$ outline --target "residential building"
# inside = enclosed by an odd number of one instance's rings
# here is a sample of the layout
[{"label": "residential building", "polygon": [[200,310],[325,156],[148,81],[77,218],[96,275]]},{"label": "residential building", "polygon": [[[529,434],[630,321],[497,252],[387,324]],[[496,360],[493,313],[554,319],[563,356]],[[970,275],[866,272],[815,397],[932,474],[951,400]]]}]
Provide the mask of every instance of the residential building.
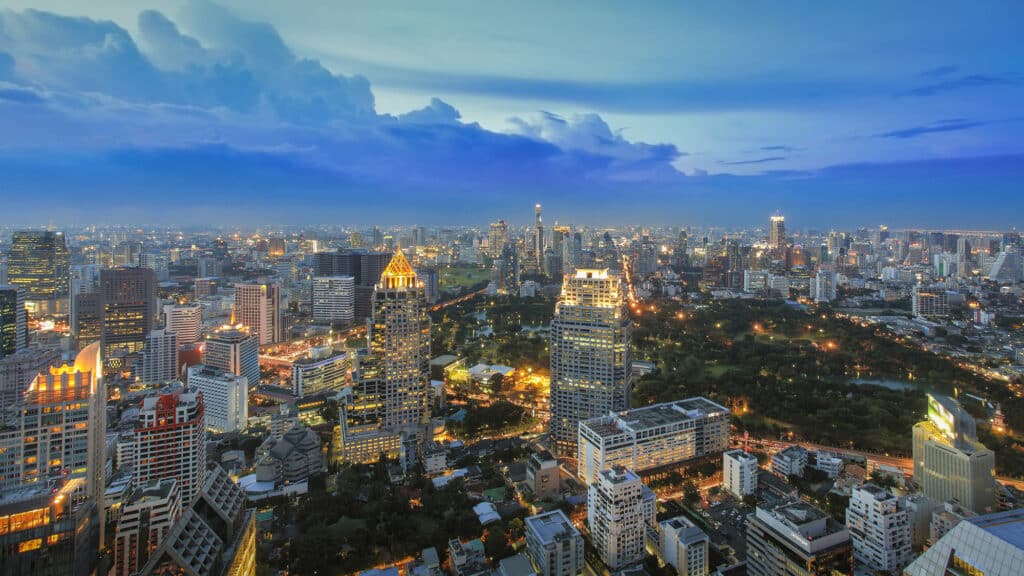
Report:
[{"label": "residential building", "polygon": [[902,571],[905,576],[959,575],[1014,576],[1020,575],[1024,562],[1024,508],[964,519]]},{"label": "residential building", "polygon": [[737,449],[724,452],[723,457],[723,486],[726,491],[741,499],[756,492],[757,484],[758,466],[757,457],[742,450]]},{"label": "residential building", "polygon": [[349,369],[351,364],[347,352],[340,350],[336,350],[331,346],[312,347],[307,356],[294,361],[292,365],[292,391],[298,397],[332,391],[338,393],[348,382]]},{"label": "residential building", "polygon": [[206,431],[203,395],[192,389],[178,387],[168,392],[144,398],[139,415],[139,424],[134,433],[133,469],[136,485],[144,485],[152,480],[174,478],[177,482],[183,506],[191,506],[204,483],[206,475]]},{"label": "residential building", "polygon": [[209,367],[228,372],[245,377],[249,386],[254,387],[258,386],[260,381],[259,355],[259,341],[257,335],[242,325],[226,325],[217,329],[206,337],[203,356],[203,364]]},{"label": "residential building", "polygon": [[312,312],[314,321],[326,323],[347,325],[354,321],[355,313],[355,279],[351,276],[321,276],[313,278],[313,293]]},{"label": "residential building", "polygon": [[885,572],[891,574],[898,574],[913,560],[912,539],[912,522],[905,498],[897,497],[890,492],[873,484],[869,483],[853,488],[849,505],[846,512],[846,523],[852,543],[854,560],[876,572]]},{"label": "residential building", "polygon": [[280,287],[276,284],[243,283],[235,285],[235,314],[238,322],[258,336],[260,345],[266,345],[282,341],[282,331],[280,311]]},{"label": "residential building", "polygon": [[557,453],[572,457],[578,453],[579,422],[628,409],[631,384],[628,379],[631,359],[630,344],[632,325],[626,310],[624,295],[619,276],[606,270],[579,268],[574,275],[565,275],[550,330],[550,364],[551,380],[549,432]]},{"label": "residential building", "polygon": [[613,571],[637,563],[644,558],[648,527],[654,527],[656,497],[634,472],[617,465],[611,469],[600,472],[597,481],[591,484],[589,489],[587,518],[589,531],[595,548],[602,561]]},{"label": "residential building", "polygon": [[912,298],[912,310],[914,315],[927,318],[943,318],[949,316],[950,311],[949,304],[949,295],[945,288],[941,287],[936,287],[930,288],[918,285],[914,287]]},{"label": "residential building", "polygon": [[195,299],[198,300],[202,298],[216,295],[218,290],[218,277],[199,277],[194,280],[194,288],[193,290]]},{"label": "residential building", "polygon": [[946,502],[939,506],[934,508],[928,526],[928,531],[926,543],[929,547],[934,545],[938,540],[965,518],[977,516],[978,515],[964,508],[955,502]]},{"label": "residential building", "polygon": [[710,537],[685,516],[679,516],[659,523],[659,552],[664,562],[674,568],[679,576],[707,576],[709,572],[709,551]]},{"label": "residential building", "polygon": [[178,343],[176,333],[167,329],[151,330],[146,339],[136,371],[136,380],[145,384],[156,384],[172,381],[178,379]]},{"label": "residential building", "polygon": [[168,534],[182,514],[182,504],[175,479],[152,480],[136,489],[122,506],[114,543],[114,576],[131,576],[139,573],[141,569],[149,560],[150,552],[156,549]]},{"label": "residential building", "polygon": [[815,274],[811,287],[811,297],[817,303],[830,302],[836,299],[837,274],[832,268],[821,268]]},{"label": "residential building", "polygon": [[526,470],[527,482],[536,500],[555,497],[559,495],[560,487],[560,475],[558,462],[548,450],[543,450],[532,454],[527,462]]},{"label": "residential building", "polygon": [[539,576],[577,576],[584,570],[584,542],[580,533],[561,510],[555,510],[550,512],[528,517],[524,520],[525,528],[526,550]]},{"label": "residential building", "polygon": [[246,377],[203,365],[196,365],[188,367],[187,380],[190,389],[194,389],[202,394],[205,411],[205,421],[207,430],[218,433],[243,431],[247,425],[248,413],[248,383]]},{"label": "residential building", "polygon": [[771,472],[784,478],[791,476],[802,477],[805,469],[808,463],[808,451],[801,446],[794,445],[786,448],[772,455],[770,464]]},{"label": "residential building", "polygon": [[676,466],[691,460],[720,453],[728,448],[729,436],[729,409],[702,397],[695,397],[621,412],[610,412],[605,416],[585,420],[579,424],[577,470],[579,478],[587,484],[596,481],[598,473],[619,464],[639,473]]},{"label": "residential building", "polygon": [[196,304],[163,305],[163,312],[166,329],[173,332],[177,335],[178,345],[182,346],[199,342],[202,331],[202,307]]},{"label": "residential building", "polygon": [[852,549],[849,531],[819,509],[803,501],[787,501],[770,508],[757,507],[755,513],[748,517],[747,528],[747,573],[753,576],[774,576],[782,574],[797,576],[848,574],[853,573]]}]

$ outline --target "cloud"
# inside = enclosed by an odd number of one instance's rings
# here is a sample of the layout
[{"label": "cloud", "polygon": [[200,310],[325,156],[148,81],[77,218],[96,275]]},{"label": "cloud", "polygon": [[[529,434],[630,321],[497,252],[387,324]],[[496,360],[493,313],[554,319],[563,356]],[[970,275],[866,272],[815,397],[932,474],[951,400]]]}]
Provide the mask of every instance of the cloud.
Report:
[{"label": "cloud", "polygon": [[972,74],[958,77],[953,79],[945,80],[922,86],[905,92],[904,95],[915,96],[929,96],[959,90],[971,88],[977,88],[993,86],[1005,86],[1014,85],[1013,81],[1001,77],[979,74]]},{"label": "cloud", "polygon": [[760,151],[775,151],[788,152],[797,151],[798,149],[794,147],[785,145],[773,145],[767,146],[760,147]]},{"label": "cloud", "polygon": [[461,117],[460,112],[455,108],[449,104],[438,98],[432,98],[430,104],[422,109],[416,110],[400,115],[399,119],[404,122],[419,124],[447,124],[457,122]]},{"label": "cloud", "polygon": [[785,160],[788,157],[782,156],[773,156],[769,157],[765,157],[751,160],[729,161],[720,161],[719,164],[726,165],[747,165],[769,163]]},{"label": "cloud", "polygon": [[929,134],[933,133],[959,131],[987,125],[993,123],[986,121],[972,121],[960,118],[953,118],[939,121],[924,125],[886,132],[874,136],[878,138],[897,139],[907,139]]},{"label": "cloud", "polygon": [[955,65],[944,65],[922,71],[921,76],[928,78],[935,78],[949,75],[959,70],[959,66]]},{"label": "cloud", "polygon": [[36,104],[45,102],[46,100],[41,94],[34,90],[18,86],[0,82],[0,101],[4,101],[25,104]]}]

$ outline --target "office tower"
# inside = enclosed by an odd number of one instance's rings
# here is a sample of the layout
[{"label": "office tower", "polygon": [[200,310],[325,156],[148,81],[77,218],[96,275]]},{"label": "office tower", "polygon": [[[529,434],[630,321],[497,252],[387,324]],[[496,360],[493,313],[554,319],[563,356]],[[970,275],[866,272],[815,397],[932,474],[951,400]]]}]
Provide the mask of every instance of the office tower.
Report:
[{"label": "office tower", "polygon": [[214,433],[237,432],[246,429],[248,414],[248,385],[246,377],[203,365],[188,367],[187,378],[189,388],[202,394],[204,408],[206,428]]},{"label": "office tower", "polygon": [[659,523],[659,551],[665,563],[675,568],[678,576],[707,576],[709,572],[709,536],[683,515]]},{"label": "office tower", "polygon": [[846,514],[846,523],[852,543],[854,559],[874,571],[898,574],[913,558],[911,531],[911,519],[905,498],[898,498],[888,491],[873,484],[869,483],[853,488]]},{"label": "office tower", "polygon": [[112,256],[112,264],[115,266],[138,266],[142,247],[141,243],[128,241],[121,243],[113,247]]},{"label": "office tower", "polygon": [[742,450],[737,449],[724,452],[723,457],[723,488],[736,497],[741,499],[756,492],[757,485],[758,465],[756,457]]},{"label": "office tower", "polygon": [[9,284],[24,288],[26,301],[31,313],[43,315],[67,313],[69,288],[69,256],[64,235],[60,232],[44,231],[14,231],[8,256],[7,272]]},{"label": "office tower", "polygon": [[487,255],[496,260],[501,254],[505,246],[510,240],[508,224],[503,219],[489,224]]},{"label": "office tower", "polygon": [[579,424],[577,469],[579,477],[586,485],[596,481],[598,473],[619,464],[639,473],[679,465],[691,460],[723,452],[728,448],[730,410],[701,396],[620,412],[610,412],[605,416],[585,420]]},{"label": "office tower", "polygon": [[770,217],[769,238],[769,247],[773,249],[780,250],[786,248],[787,242],[785,224],[785,217],[779,214],[777,214]]},{"label": "office tower", "polygon": [[136,489],[122,507],[121,517],[118,521],[114,545],[114,576],[131,576],[138,573],[149,559],[150,552],[155,550],[168,534],[182,514],[182,505],[176,481],[171,478],[152,480]]},{"label": "office tower", "polygon": [[178,344],[177,335],[169,330],[161,329],[159,330],[152,330],[146,338],[140,359],[137,365],[136,380],[146,384],[156,384],[172,381],[178,379]]},{"label": "office tower", "polygon": [[547,248],[544,253],[543,258],[543,265],[542,270],[545,275],[552,278],[557,278],[561,276],[563,272],[563,264],[561,252],[556,253],[552,248]]},{"label": "office tower", "polygon": [[140,570],[141,575],[191,575],[256,576],[256,536],[255,509],[245,509],[245,494],[220,466],[212,466],[205,475],[205,479],[195,499],[155,549],[150,551],[149,559]]},{"label": "office tower", "polygon": [[357,322],[361,322],[370,317],[372,310],[373,291],[380,278],[383,271],[390,261],[391,254],[382,252],[368,252],[364,250],[347,250],[335,252],[323,252],[315,254],[315,276],[353,276],[355,285],[355,314],[353,319]]},{"label": "office tower", "polygon": [[754,514],[747,517],[747,573],[753,576],[775,576],[781,574],[800,576],[843,574],[853,574],[852,548],[849,531],[819,509],[805,502],[797,500],[784,502],[769,508],[758,506]]},{"label": "office tower", "polygon": [[292,379],[293,393],[299,398],[324,392],[338,392],[347,384],[350,363],[348,355],[344,350],[336,351],[332,346],[312,347],[307,356],[294,361],[292,365]]},{"label": "office tower", "polygon": [[259,358],[258,354],[259,344],[258,337],[245,327],[240,325],[218,327],[213,333],[209,334],[204,342],[203,364],[209,367],[246,377],[249,386],[255,388],[260,382]]},{"label": "office tower", "polygon": [[139,416],[139,424],[134,433],[133,468],[136,485],[144,485],[152,480],[163,479],[173,479],[177,481],[183,506],[191,505],[204,482],[207,473],[204,406],[202,394],[188,388],[178,388],[170,392],[147,397],[143,401]]},{"label": "office tower", "polygon": [[556,510],[529,517],[524,520],[525,528],[526,550],[539,576],[576,576],[584,570],[584,542],[582,536],[561,510]]},{"label": "office tower", "polygon": [[235,314],[238,322],[247,327],[258,336],[260,345],[266,345],[281,341],[280,294],[280,287],[275,284],[235,284]]},{"label": "office tower", "polygon": [[527,463],[526,472],[527,484],[536,500],[555,497],[560,493],[560,475],[558,462],[548,450],[544,450],[533,453]]},{"label": "office tower", "polygon": [[[70,311],[72,334],[78,341],[87,343],[98,338],[98,304],[99,272],[104,267],[94,264],[78,265],[70,267]],[[79,309],[79,302],[81,297],[87,297],[91,309],[85,317],[96,317],[91,326],[95,326],[95,330],[90,333],[92,340],[86,340],[78,338],[79,331],[76,327],[77,320],[81,313]]]},{"label": "office tower", "polygon": [[200,277],[195,279],[194,284],[194,297],[198,299],[217,294],[217,287],[218,279],[215,277]]},{"label": "office tower", "polygon": [[314,321],[335,324],[349,324],[353,322],[355,312],[354,307],[355,289],[354,278],[350,276],[321,276],[313,278],[313,294],[312,311]]},{"label": "office tower", "polygon": [[101,339],[100,304],[100,296],[98,292],[72,295],[74,311],[71,320],[72,335],[78,348]]},{"label": "office tower", "polygon": [[141,268],[114,268],[100,270],[99,307],[100,337],[103,360],[112,366],[117,366],[115,360],[141,352],[146,338],[156,321],[156,285],[155,276],[152,270]]},{"label": "office tower", "polygon": [[977,440],[975,420],[952,398],[928,393],[927,420],[916,424],[913,429],[913,445],[914,479],[924,494],[938,502],[956,500],[967,509],[977,513],[985,513],[995,510],[996,500],[994,473],[994,454]]},{"label": "office tower", "polygon": [[1024,563],[1024,508],[965,519],[957,524],[953,529],[904,569],[903,574],[907,576],[955,575],[1016,576],[1020,574]]},{"label": "office tower", "polygon": [[513,244],[509,243],[504,246],[500,256],[495,265],[495,270],[497,277],[496,285],[498,290],[504,293],[513,294],[518,292],[520,285],[520,265],[518,252]]},{"label": "office tower", "polygon": [[439,277],[440,277],[438,269],[434,268],[418,268],[416,272],[417,277],[424,287],[424,295],[425,299],[428,304],[433,304],[437,303],[440,297]]},{"label": "office tower", "polygon": [[829,268],[818,269],[816,273],[811,286],[811,296],[816,303],[826,302],[830,302],[836,299],[836,289],[837,275],[835,271]]},{"label": "office tower", "polygon": [[601,560],[613,571],[636,563],[642,560],[645,554],[645,543],[648,526],[653,526],[655,519],[656,497],[634,472],[620,466],[598,473],[598,480],[589,486],[587,521],[594,546]]},{"label": "office tower", "polygon": [[167,253],[153,252],[144,252],[139,255],[138,262],[138,267],[152,269],[158,281],[165,282],[169,280],[169,259]]},{"label": "office tower", "polygon": [[630,341],[632,326],[626,310],[620,278],[606,269],[601,270],[580,268],[574,275],[566,275],[551,325],[550,348],[551,396],[550,434],[558,454],[571,457],[576,456],[580,421],[627,409],[630,395],[629,372],[631,360]]},{"label": "office tower", "polygon": [[202,328],[202,310],[200,305],[196,304],[163,305],[163,312],[166,329],[176,334],[179,346],[192,344],[200,340]]},{"label": "office tower", "polygon": [[543,257],[545,249],[544,227],[543,227],[541,214],[542,210],[541,204],[535,204],[535,227],[533,241],[533,248],[532,252],[536,260],[535,265],[537,270],[543,269]]},{"label": "office tower", "polygon": [[26,348],[28,339],[27,320],[27,312],[25,306],[24,289],[13,285],[0,285],[0,359],[13,355]]},{"label": "office tower", "polygon": [[88,576],[95,568],[100,542],[98,534],[99,522],[96,511],[102,507],[102,500],[98,506],[83,494],[84,481],[80,478],[61,478],[50,483],[44,482],[34,483],[0,495],[0,573],[5,575],[60,576]]},{"label": "office tower", "polygon": [[367,327],[369,353],[356,359],[351,397],[342,415],[342,459],[351,462],[376,462],[383,452],[391,457],[402,456],[404,461],[418,458],[423,442],[428,436],[430,384],[429,380],[430,320],[423,298],[423,288],[402,252],[398,250],[382,274],[373,296],[373,313]]},{"label": "office tower", "polygon": [[912,310],[915,316],[919,316],[929,318],[940,318],[948,316],[950,311],[949,304],[948,293],[944,287],[936,287],[930,288],[918,285],[914,287],[912,298]]},{"label": "office tower", "polygon": [[14,354],[0,357],[0,414],[4,414],[6,408],[11,406],[19,400],[38,374],[50,367],[60,364],[60,351],[53,348],[28,348]]}]

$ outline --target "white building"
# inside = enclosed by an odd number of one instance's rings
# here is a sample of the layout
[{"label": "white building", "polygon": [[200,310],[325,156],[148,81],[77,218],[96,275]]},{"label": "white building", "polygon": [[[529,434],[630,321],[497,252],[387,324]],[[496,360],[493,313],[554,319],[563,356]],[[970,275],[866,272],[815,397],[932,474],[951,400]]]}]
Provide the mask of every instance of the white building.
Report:
[{"label": "white building", "polygon": [[595,482],[599,473],[616,465],[621,465],[638,472],[680,464],[692,459],[722,452],[728,448],[729,409],[702,397],[696,397],[620,412],[612,412],[605,416],[580,422],[577,461],[579,479],[588,484]]},{"label": "white building", "polygon": [[707,576],[709,572],[709,536],[683,515],[669,520],[662,521],[659,525],[659,551],[665,563],[674,567],[679,576]]},{"label": "white building", "polygon": [[576,576],[582,572],[584,567],[584,544],[582,536],[560,509],[526,518],[524,522],[527,553],[540,576]]},{"label": "white building", "polygon": [[939,318],[948,316],[950,312],[949,303],[949,295],[945,288],[940,287],[932,288],[927,288],[919,285],[914,288],[912,296],[912,310],[914,315],[923,317],[934,318]]},{"label": "white building", "polygon": [[846,515],[846,523],[852,542],[854,559],[874,571],[898,573],[913,559],[911,524],[910,512],[907,507],[905,499],[896,497],[892,493],[873,484],[869,483],[853,489]]},{"label": "white building", "polygon": [[173,332],[178,336],[178,346],[195,343],[200,340],[202,323],[202,307],[196,303],[186,305],[163,305],[166,329]]},{"label": "white building", "polygon": [[328,323],[348,324],[354,321],[355,291],[355,279],[351,276],[320,276],[313,279],[313,298],[312,311],[314,321]]},{"label": "white building", "polygon": [[761,292],[769,289],[768,285],[769,273],[765,270],[744,270],[743,285],[744,292],[753,293]]},{"label": "white building", "polygon": [[637,563],[644,558],[648,527],[653,527],[655,518],[656,497],[634,472],[620,466],[600,472],[597,481],[590,485],[588,496],[588,528],[599,557],[613,571]]},{"label": "white building", "polygon": [[327,391],[339,391],[347,384],[350,365],[348,354],[344,351],[336,351],[332,346],[312,347],[308,356],[292,363],[292,384],[293,392],[297,397],[301,397]]},{"label": "white building", "polygon": [[905,576],[924,576],[952,574],[981,574],[987,576],[1020,576],[1024,563],[1024,508],[1004,512],[965,519],[907,567],[904,571]]},{"label": "white building", "polygon": [[260,381],[259,356],[259,341],[257,336],[242,325],[223,326],[208,335],[204,343],[203,362],[206,366],[246,377],[248,384],[253,387],[257,386]]},{"label": "white building", "polygon": [[831,269],[822,269],[817,271],[811,285],[811,295],[815,302],[829,302],[836,299],[836,288],[837,276],[835,271]]},{"label": "white building", "polygon": [[775,454],[771,458],[771,472],[782,477],[795,476],[802,477],[808,462],[808,454],[807,450],[800,446],[794,445],[786,448]]},{"label": "white building", "polygon": [[151,384],[163,383],[177,379],[178,342],[176,333],[165,329],[163,330],[153,330],[147,335],[138,366],[137,377],[142,383]]},{"label": "white building", "polygon": [[831,479],[836,479],[845,467],[842,459],[821,451],[817,451],[814,468],[825,473]]},{"label": "white building", "polygon": [[246,377],[201,365],[188,367],[188,382],[190,387],[202,392],[205,404],[207,429],[214,432],[235,432],[245,429],[248,416],[248,385]]},{"label": "white building", "polygon": [[723,454],[723,488],[738,498],[754,494],[757,487],[758,461],[756,457],[742,450],[737,449],[728,451]]}]

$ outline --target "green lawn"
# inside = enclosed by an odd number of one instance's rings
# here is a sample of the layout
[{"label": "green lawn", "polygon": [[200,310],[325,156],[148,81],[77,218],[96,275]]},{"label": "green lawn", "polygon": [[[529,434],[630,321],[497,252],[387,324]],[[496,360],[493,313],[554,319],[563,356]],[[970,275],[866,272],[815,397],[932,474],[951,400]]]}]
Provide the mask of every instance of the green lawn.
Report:
[{"label": "green lawn", "polygon": [[468,288],[478,283],[488,281],[491,273],[489,269],[478,266],[463,266],[452,266],[441,268],[440,273],[439,283],[442,290],[451,289],[458,287]]}]

